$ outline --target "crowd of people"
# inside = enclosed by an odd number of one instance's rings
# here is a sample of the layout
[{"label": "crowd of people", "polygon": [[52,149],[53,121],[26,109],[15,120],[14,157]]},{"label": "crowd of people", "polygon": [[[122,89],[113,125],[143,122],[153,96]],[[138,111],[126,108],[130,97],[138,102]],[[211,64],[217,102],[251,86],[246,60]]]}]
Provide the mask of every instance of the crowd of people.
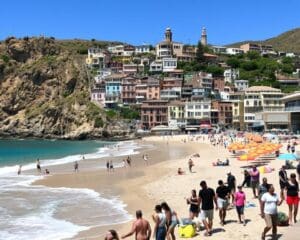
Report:
[{"label": "crowd of people", "polygon": [[[245,218],[245,209],[248,203],[246,194],[243,190],[243,184],[237,186],[235,177],[228,171],[226,184],[221,178],[218,182],[218,187],[214,189],[208,186],[204,180],[200,182],[200,189],[197,195],[196,189],[192,189],[190,197],[185,198],[186,202],[189,206],[189,219],[196,224],[197,231],[204,229],[204,236],[211,236],[213,232],[214,209],[218,210],[219,219],[222,226],[227,224],[226,214],[229,209],[235,208],[237,215],[237,222],[245,226],[247,225],[247,218]],[[250,172],[251,180],[250,185],[253,190],[253,198],[257,198],[259,203],[259,213],[264,220],[266,225],[262,230],[261,239],[265,239],[267,233],[272,229],[272,236],[275,240],[277,235],[278,215],[278,208],[285,200],[289,208],[289,224],[297,223],[297,216],[299,200],[299,187],[295,173],[291,173],[289,177],[284,173],[284,168],[280,168],[279,175],[285,177],[280,179],[279,185],[281,190],[280,195],[275,192],[274,185],[269,183],[266,177],[262,178],[262,183],[260,184],[259,174],[255,165]],[[136,239],[150,239],[151,234],[156,240],[175,240],[174,228],[183,221],[174,210],[170,208],[166,201],[154,207],[155,212],[152,216],[153,224],[153,232],[151,229],[150,223],[142,217],[142,213],[139,209],[136,213],[136,219],[133,224],[132,229],[128,233],[121,236],[122,239],[135,234]],[[120,239],[117,237],[111,238],[114,234],[108,232],[105,239]],[[198,223],[202,222],[202,226]]]}]

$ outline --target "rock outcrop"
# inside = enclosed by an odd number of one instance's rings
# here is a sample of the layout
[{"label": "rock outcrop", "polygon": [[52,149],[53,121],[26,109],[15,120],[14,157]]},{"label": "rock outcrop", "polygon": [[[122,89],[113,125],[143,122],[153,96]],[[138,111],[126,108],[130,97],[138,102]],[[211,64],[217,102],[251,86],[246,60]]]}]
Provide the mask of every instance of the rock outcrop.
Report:
[{"label": "rock outcrop", "polygon": [[84,64],[84,59],[85,55],[81,55],[66,48],[54,39],[41,37],[39,38],[25,38],[21,39],[9,38],[0,43],[0,137],[27,137],[50,138],[65,138],[76,139],[95,138],[120,137],[128,137],[130,134],[129,128],[125,121],[118,119],[109,119],[104,110],[90,102],[89,84],[88,72]]}]

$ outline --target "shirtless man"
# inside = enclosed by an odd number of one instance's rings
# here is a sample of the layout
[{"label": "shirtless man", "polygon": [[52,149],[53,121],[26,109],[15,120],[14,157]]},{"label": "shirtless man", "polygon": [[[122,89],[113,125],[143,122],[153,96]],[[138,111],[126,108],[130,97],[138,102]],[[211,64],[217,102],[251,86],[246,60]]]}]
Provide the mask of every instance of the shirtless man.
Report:
[{"label": "shirtless man", "polygon": [[122,236],[121,238],[124,239],[128,237],[133,235],[135,232],[135,240],[150,240],[151,234],[151,229],[150,225],[148,221],[142,218],[142,212],[141,210],[137,210],[136,213],[136,219],[133,223],[132,228],[130,232]]}]

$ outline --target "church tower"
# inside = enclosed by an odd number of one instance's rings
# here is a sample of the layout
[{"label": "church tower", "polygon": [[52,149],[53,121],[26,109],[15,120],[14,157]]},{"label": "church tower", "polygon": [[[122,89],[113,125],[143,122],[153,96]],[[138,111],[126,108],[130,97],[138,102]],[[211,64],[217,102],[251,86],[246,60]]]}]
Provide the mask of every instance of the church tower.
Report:
[{"label": "church tower", "polygon": [[207,37],[206,28],[204,27],[202,28],[201,37],[201,44],[204,46],[208,45],[207,44]]},{"label": "church tower", "polygon": [[165,32],[165,41],[170,42],[172,42],[172,32],[170,28],[167,28]]}]

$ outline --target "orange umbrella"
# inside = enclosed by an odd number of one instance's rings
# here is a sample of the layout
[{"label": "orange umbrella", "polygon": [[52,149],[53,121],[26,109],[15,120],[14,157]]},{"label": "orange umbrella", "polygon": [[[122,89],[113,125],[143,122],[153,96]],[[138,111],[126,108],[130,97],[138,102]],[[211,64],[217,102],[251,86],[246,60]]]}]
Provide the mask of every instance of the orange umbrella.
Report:
[{"label": "orange umbrella", "polygon": [[240,161],[250,161],[255,159],[256,158],[252,155],[242,154],[244,155],[239,156],[238,159]]}]

